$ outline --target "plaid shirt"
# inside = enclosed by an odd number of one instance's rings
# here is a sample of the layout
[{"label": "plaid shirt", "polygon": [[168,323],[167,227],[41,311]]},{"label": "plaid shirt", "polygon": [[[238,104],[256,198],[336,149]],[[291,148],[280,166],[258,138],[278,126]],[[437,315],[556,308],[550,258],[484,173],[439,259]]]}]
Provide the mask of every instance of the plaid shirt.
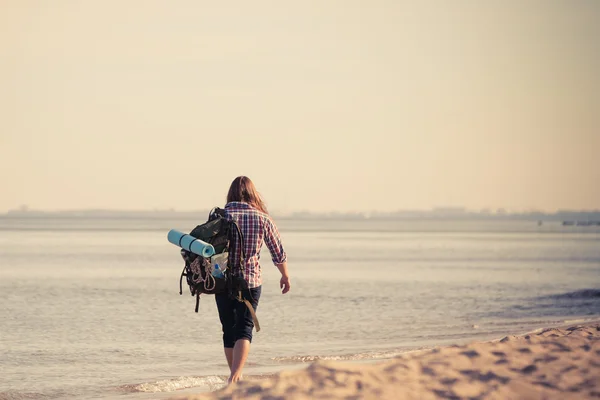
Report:
[{"label": "plaid shirt", "polygon": [[[251,289],[262,285],[261,268],[259,263],[260,257],[260,251],[264,241],[269,249],[274,264],[280,264],[286,261],[287,257],[283,247],[278,229],[268,214],[258,211],[248,204],[243,202],[231,202],[226,204],[225,209],[228,216],[237,222],[243,235],[245,253],[246,257],[245,262],[241,269],[244,277]],[[229,255],[239,259],[240,255],[240,250],[234,238],[232,245],[235,254]]]}]

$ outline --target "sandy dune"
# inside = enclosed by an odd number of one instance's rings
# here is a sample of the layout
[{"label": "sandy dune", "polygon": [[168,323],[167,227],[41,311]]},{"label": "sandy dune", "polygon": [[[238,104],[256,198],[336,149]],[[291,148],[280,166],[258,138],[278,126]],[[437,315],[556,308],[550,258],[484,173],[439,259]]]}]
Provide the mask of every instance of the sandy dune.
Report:
[{"label": "sandy dune", "polygon": [[317,362],[302,370],[282,372],[268,379],[241,382],[213,393],[179,398],[188,400],[211,399],[436,399],[571,399],[600,398],[600,324],[559,329],[553,328],[523,336],[508,336],[499,341],[447,347],[424,352],[408,354],[377,364],[362,364],[331,362]]}]

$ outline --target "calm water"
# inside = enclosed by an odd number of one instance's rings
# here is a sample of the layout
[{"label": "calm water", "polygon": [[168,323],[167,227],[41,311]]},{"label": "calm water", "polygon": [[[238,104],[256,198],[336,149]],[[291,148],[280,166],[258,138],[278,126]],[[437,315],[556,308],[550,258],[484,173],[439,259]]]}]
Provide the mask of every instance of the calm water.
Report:
[{"label": "calm water", "polygon": [[[293,288],[285,297],[278,292],[278,273],[263,248],[264,287],[258,314],[263,330],[256,334],[245,375],[261,376],[283,368],[299,367],[316,358],[373,360],[424,347],[498,338],[505,334],[523,332],[540,327],[600,318],[600,228],[581,228],[522,221],[477,222],[473,221],[363,221],[325,222],[280,220],[279,225],[288,254]],[[59,398],[120,399],[163,398],[186,391],[212,390],[222,385],[228,372],[222,353],[220,327],[213,296],[203,297],[198,315],[194,313],[194,297],[177,294],[182,261],[177,248],[166,241],[167,229],[191,230],[197,221],[157,220],[0,219],[0,399],[52,399]]]}]

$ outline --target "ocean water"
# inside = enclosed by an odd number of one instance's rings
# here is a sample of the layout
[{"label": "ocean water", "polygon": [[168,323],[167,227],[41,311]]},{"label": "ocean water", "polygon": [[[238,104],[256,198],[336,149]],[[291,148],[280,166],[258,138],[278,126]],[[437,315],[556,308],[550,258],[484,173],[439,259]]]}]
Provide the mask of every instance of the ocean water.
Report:
[{"label": "ocean water", "polygon": [[[292,282],[292,292],[281,296],[278,285],[279,275],[265,248],[262,253],[264,284],[258,315],[263,330],[255,335],[245,375],[255,380],[285,368],[299,368],[316,359],[331,359],[368,361],[388,358],[407,351],[476,340],[489,340],[542,327],[600,319],[600,227],[564,227],[557,223],[538,224],[534,221],[371,221],[309,221],[277,220],[288,255]],[[194,298],[187,292],[179,296],[179,277],[183,264],[177,248],[166,241],[166,232],[172,228],[188,231],[206,218],[203,214],[195,221],[179,219],[0,218],[0,399],[158,399],[189,392],[213,390],[222,386],[229,372],[222,353],[221,332],[213,296],[202,296],[199,314],[194,313]]]}]

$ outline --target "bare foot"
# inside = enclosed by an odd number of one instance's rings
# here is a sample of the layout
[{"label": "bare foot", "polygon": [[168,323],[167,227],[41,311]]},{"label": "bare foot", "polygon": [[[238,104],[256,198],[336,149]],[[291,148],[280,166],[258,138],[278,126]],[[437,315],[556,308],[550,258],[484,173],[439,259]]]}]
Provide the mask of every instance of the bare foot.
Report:
[{"label": "bare foot", "polygon": [[228,385],[234,383],[238,382],[242,380],[243,380],[243,375],[238,375],[240,376],[230,376],[228,379]]}]

